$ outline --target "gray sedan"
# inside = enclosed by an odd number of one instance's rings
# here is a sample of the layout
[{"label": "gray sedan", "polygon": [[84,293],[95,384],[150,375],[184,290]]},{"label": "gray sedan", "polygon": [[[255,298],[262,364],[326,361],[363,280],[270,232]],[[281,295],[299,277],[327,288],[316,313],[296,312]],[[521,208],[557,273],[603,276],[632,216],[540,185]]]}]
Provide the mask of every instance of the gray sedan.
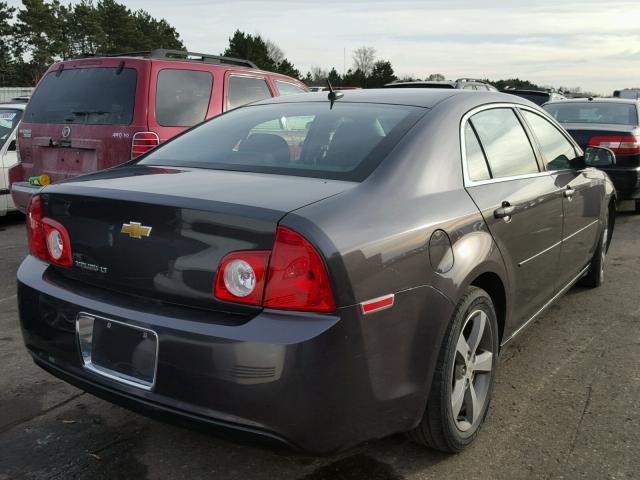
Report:
[{"label": "gray sedan", "polygon": [[615,190],[601,167],[614,163],[614,154],[603,148],[589,148],[585,154],[553,119],[529,101],[500,93],[456,90],[384,89],[280,97],[234,110],[194,128],[124,166],[48,186],[31,201],[28,220],[30,252],[18,272],[19,308],[25,343],[35,362],[47,371],[98,396],[142,412],[255,434],[316,453],[326,453],[397,432],[406,432],[418,442],[446,452],[458,452],[475,439],[489,407],[499,351],[577,281],[594,288],[603,282],[605,257],[614,227]]}]

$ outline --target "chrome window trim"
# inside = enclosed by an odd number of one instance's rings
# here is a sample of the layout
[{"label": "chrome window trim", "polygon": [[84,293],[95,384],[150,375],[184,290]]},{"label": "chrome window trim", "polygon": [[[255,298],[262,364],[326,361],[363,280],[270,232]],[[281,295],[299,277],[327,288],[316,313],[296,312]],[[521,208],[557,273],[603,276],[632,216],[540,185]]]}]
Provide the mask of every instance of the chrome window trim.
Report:
[{"label": "chrome window trim", "polygon": [[[465,113],[461,119],[459,131],[460,135],[460,145],[462,161],[463,177],[464,187],[470,187],[502,182],[523,179],[548,176],[554,173],[573,169],[553,170],[547,170],[545,165],[541,165],[544,169],[536,173],[525,174],[507,177],[503,177],[493,178],[486,180],[475,181],[470,179],[467,164],[465,137],[464,129],[467,122],[471,117],[477,113],[491,109],[504,108],[511,109],[520,121],[518,114],[515,110],[521,109],[530,111],[545,118],[551,117],[543,111],[542,114],[538,109],[524,105],[513,103],[502,102],[498,103],[487,104],[476,107]],[[532,143],[536,138],[530,138],[530,134],[524,125],[522,127],[527,137],[532,148],[537,161],[539,156],[542,159],[539,146]],[[560,131],[580,153],[581,151],[573,139],[564,134],[561,126]],[[560,124],[551,118],[552,124],[557,128]]]},{"label": "chrome window trim", "polygon": [[[114,381],[119,383],[149,391],[153,390],[156,382],[158,365],[159,351],[159,339],[157,333],[151,329],[116,320],[111,319],[81,311],[77,314],[75,323],[77,343],[83,366],[86,370],[100,376]],[[116,323],[131,328],[152,334],[155,338],[156,343],[155,360],[153,375],[153,380],[149,382],[133,377],[93,364],[90,350],[88,355],[85,355],[82,343],[80,328],[80,323],[81,317]],[[93,332],[93,321],[91,328]]]}]

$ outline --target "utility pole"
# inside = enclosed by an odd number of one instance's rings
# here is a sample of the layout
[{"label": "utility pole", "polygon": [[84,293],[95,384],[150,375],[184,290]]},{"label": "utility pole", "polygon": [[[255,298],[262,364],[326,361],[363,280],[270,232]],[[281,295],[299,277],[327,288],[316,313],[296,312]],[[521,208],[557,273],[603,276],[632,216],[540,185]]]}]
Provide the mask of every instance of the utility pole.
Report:
[{"label": "utility pole", "polygon": [[347,47],[343,48],[343,79],[346,74],[346,48]]}]

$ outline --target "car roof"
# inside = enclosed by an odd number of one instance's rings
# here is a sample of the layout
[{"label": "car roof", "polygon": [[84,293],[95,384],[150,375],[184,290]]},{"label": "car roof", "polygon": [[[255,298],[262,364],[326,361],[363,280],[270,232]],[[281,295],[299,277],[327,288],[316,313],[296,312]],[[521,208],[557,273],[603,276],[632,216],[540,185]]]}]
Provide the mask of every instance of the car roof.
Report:
[{"label": "car roof", "polygon": [[15,109],[20,110],[24,110],[26,106],[26,103],[19,102],[13,103],[8,102],[10,103],[0,103],[0,108]]},{"label": "car roof", "polygon": [[[439,103],[445,100],[457,98],[466,101],[472,96],[478,104],[491,103],[519,103],[525,105],[535,105],[524,98],[497,92],[489,91],[483,92],[458,89],[425,89],[419,88],[401,88],[397,89],[389,88],[354,90],[342,91],[343,95],[335,102],[386,104],[392,104],[432,108]],[[253,104],[297,103],[308,102],[328,102],[328,92],[324,91],[274,97]]]},{"label": "car roof", "polygon": [[[74,63],[81,66],[86,63],[87,68],[96,67],[96,61],[107,60],[116,61],[125,59],[129,62],[147,62],[160,63],[168,65],[180,65],[187,69],[191,66],[195,65],[206,66],[209,68],[217,70],[229,70],[240,71],[248,73],[257,73],[290,80],[300,83],[302,82],[286,75],[275,72],[260,69],[252,63],[248,61],[240,59],[227,59],[230,60],[237,60],[237,62],[247,62],[247,64],[242,64],[224,61],[228,57],[220,56],[212,56],[210,58],[223,59],[219,61],[202,61],[195,59],[160,56],[148,56],[147,53],[152,54],[157,51],[164,51],[161,49],[149,52],[136,52],[110,55],[104,54],[89,55],[69,58],[53,64],[48,71],[50,72],[58,69],[60,65],[65,64]],[[191,52],[183,52],[182,53],[188,54]]]},{"label": "car roof", "polygon": [[511,88],[506,88],[502,90],[502,92],[507,93],[515,92],[520,93],[544,94],[559,94],[558,92],[554,92],[545,90],[523,89]]},{"label": "car roof", "polygon": [[568,98],[564,100],[547,102],[545,105],[557,103],[567,104],[574,103],[610,103],[633,104],[638,105],[639,101],[635,99],[626,99],[611,97],[600,97],[590,98],[582,97],[580,98]]},{"label": "car roof", "polygon": [[440,80],[425,80],[421,81],[420,80],[416,81],[394,82],[384,85],[390,87],[397,85],[454,85],[459,82],[454,81]]}]

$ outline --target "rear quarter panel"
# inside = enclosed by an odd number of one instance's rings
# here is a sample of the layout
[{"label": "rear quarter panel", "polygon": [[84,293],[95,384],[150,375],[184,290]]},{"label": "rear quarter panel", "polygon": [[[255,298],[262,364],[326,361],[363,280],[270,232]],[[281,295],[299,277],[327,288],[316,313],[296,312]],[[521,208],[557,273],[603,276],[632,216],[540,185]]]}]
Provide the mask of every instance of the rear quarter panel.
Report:
[{"label": "rear quarter panel", "polygon": [[[281,222],[311,239],[324,254],[331,273],[337,304],[344,309],[387,294],[395,294],[395,304],[389,309],[358,317],[359,327],[370,361],[372,389],[411,393],[421,400],[414,405],[418,412],[424,405],[442,341],[456,304],[467,286],[480,275],[487,272],[496,274],[508,290],[508,279],[502,258],[477,207],[463,188],[459,136],[459,116],[445,112],[435,115],[427,114],[368,179],[353,189],[286,215]],[[432,235],[439,230],[446,232],[451,244],[452,266],[439,272],[430,259],[429,243]]]}]

